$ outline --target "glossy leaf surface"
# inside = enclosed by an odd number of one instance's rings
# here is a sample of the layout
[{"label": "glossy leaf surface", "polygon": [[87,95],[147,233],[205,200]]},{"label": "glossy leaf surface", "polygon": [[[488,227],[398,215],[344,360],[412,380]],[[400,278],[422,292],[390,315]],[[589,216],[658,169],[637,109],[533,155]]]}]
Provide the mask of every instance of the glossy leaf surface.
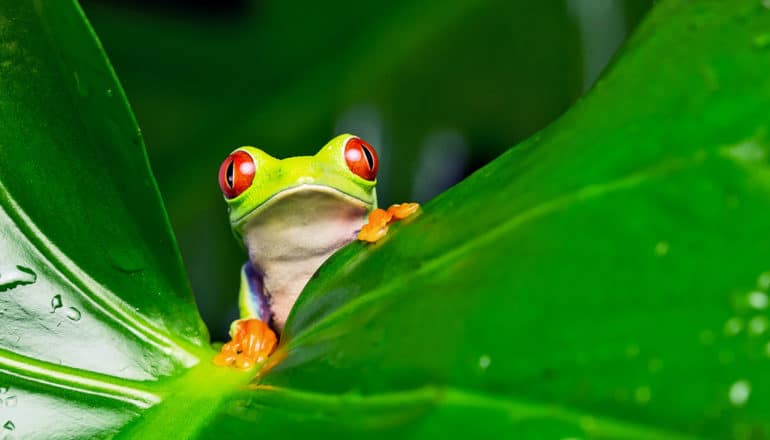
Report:
[{"label": "glossy leaf surface", "polygon": [[198,316],[143,148],[142,140],[122,92],[90,28],[74,2],[0,2],[0,264],[0,393],[2,429],[22,438],[86,436],[110,431],[160,399],[143,385],[179,373],[197,362],[196,354],[206,347],[208,336]]},{"label": "glossy leaf surface", "polygon": [[[14,265],[0,274],[4,331],[0,345],[0,391],[13,431],[23,437],[73,437],[120,432],[122,438],[301,436],[334,435],[529,438],[767,438],[770,432],[766,414],[770,409],[768,289],[770,285],[770,144],[766,135],[770,120],[770,13],[760,2],[668,1],[657,6],[595,89],[560,120],[425,206],[420,216],[392,228],[389,238],[373,246],[356,243],[339,252],[308,285],[290,318],[279,350],[258,377],[210,367],[205,341],[141,147],[133,143],[134,124],[119,88],[78,10],[68,3],[3,6],[0,37],[4,59],[28,65],[0,81],[0,134],[3,261]],[[75,72],[88,72],[87,81],[67,82]],[[34,423],[48,413],[52,424]],[[90,84],[84,97],[77,84]],[[82,312],[75,321],[71,306]]]}]

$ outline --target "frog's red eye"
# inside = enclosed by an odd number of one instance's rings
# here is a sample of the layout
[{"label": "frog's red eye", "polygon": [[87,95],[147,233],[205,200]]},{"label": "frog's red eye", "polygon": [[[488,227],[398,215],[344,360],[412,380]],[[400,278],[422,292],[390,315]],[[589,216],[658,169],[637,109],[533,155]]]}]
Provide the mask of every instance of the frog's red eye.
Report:
[{"label": "frog's red eye", "polygon": [[353,137],[348,140],[345,149],[344,155],[349,169],[355,174],[367,180],[372,181],[376,179],[378,168],[378,158],[375,150],[371,145],[359,138]]},{"label": "frog's red eye", "polygon": [[256,169],[256,166],[250,154],[244,151],[239,150],[232,153],[226,158],[220,167],[218,176],[221,189],[227,199],[231,199],[236,197],[245,191],[252,183]]}]

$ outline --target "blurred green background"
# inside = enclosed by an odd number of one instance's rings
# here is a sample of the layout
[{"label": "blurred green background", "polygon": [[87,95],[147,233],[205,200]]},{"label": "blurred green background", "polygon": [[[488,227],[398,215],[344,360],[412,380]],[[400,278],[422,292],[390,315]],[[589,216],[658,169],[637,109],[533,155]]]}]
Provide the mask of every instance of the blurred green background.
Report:
[{"label": "blurred green background", "polygon": [[335,134],[352,131],[377,147],[381,162],[378,187],[381,205],[405,201],[425,202],[559,116],[590,87],[653,1],[572,0],[537,2],[450,0],[331,1],[316,2],[224,0],[82,0],[82,5],[103,44],[126,91],[144,135],[150,160],[166,205],[203,318],[215,340],[224,340],[230,321],[237,317],[238,270],[246,257],[231,234],[216,175],[220,163],[231,150],[240,145],[257,145],[277,157],[312,154]]}]

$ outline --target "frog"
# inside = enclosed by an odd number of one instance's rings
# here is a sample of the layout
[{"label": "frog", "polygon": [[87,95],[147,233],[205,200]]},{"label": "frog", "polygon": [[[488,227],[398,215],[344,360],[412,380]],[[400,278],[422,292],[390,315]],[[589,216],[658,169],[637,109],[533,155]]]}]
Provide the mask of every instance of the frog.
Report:
[{"label": "frog", "polygon": [[292,307],[306,284],[328,258],[342,247],[356,240],[372,243],[384,237],[390,224],[413,215],[420,208],[417,203],[394,204],[387,209],[378,209],[376,188],[379,160],[376,150],[367,142],[353,134],[341,134],[330,140],[314,156],[300,156],[278,159],[253,146],[243,146],[236,149],[221,163],[218,175],[219,185],[226,203],[232,232],[248,254],[248,260],[241,268],[238,300],[240,316],[230,327],[231,341],[224,344],[214,360],[214,364],[246,370],[265,361],[275,348]]}]

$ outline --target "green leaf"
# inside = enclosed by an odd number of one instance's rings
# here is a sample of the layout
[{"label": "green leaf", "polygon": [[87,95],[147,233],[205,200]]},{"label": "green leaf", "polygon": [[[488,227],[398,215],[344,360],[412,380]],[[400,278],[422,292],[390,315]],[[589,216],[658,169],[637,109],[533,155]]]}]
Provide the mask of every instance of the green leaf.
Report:
[{"label": "green leaf", "polygon": [[395,229],[386,241],[375,246],[353,245],[338,253],[306,288],[290,319],[279,354],[287,357],[260,380],[258,390],[237,395],[210,431],[246,432],[250,424],[266,425],[284,435],[345,432],[359,434],[373,430],[385,435],[478,435],[479,430],[500,438],[685,438],[692,436],[727,438],[764,438],[770,435],[770,398],[767,290],[770,284],[770,145],[767,132],[770,121],[770,45],[764,43],[770,27],[770,12],[758,2],[668,2],[661,3],[637,32],[613,67],[584,100],[557,122],[428,204],[420,217]]},{"label": "green leaf", "polygon": [[141,137],[122,91],[96,39],[75,2],[36,2],[0,3],[0,247],[0,407],[0,426],[20,437],[83,437],[108,433],[161,399],[149,384],[179,374],[209,354],[207,333],[199,318],[143,147]]},{"label": "green leaf", "polygon": [[206,336],[192,304],[177,253],[125,98],[76,4],[47,2],[0,6],[0,164],[2,215],[0,371],[3,429],[21,437],[83,437],[118,434],[124,438],[298,436],[574,438],[768,438],[770,398],[767,291],[770,286],[770,142],[767,137],[770,100],[770,13],[759,1],[670,1],[658,5],[590,95],[552,126],[512,150],[424,207],[421,215],[393,227],[387,239],[375,245],[354,244],[337,253],[311,281],[294,310],[272,364],[256,377],[210,365]]}]

